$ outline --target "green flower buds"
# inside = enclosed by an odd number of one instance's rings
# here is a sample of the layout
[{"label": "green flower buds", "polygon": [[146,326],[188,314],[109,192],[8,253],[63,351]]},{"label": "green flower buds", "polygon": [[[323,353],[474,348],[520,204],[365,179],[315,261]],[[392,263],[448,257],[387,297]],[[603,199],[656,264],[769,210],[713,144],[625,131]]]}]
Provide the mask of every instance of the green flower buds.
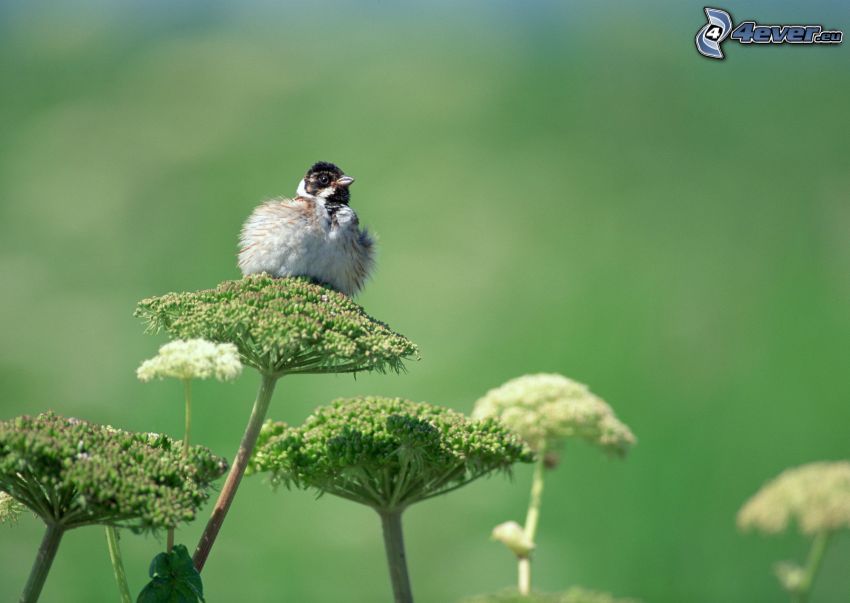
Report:
[{"label": "green flower buds", "polygon": [[528,462],[532,460],[531,454],[521,440],[494,420],[475,421],[447,408],[395,398],[364,397],[338,400],[318,410],[299,427],[289,427],[282,423],[266,422],[249,471],[271,473],[273,482],[329,493],[370,506],[379,511],[399,511],[416,502],[448,492],[490,472],[500,470],[507,471],[517,461]]},{"label": "green flower buds", "polygon": [[394,332],[386,325],[368,316],[362,308],[345,295],[300,278],[274,278],[261,274],[222,283],[214,289],[195,292],[173,293],[140,301],[135,314],[147,321],[149,328],[154,331],[165,330],[171,337],[184,339],[201,338],[218,343],[232,343],[237,347],[244,363],[266,374],[319,373],[401,370],[405,359],[417,356],[417,347],[405,337]]},{"label": "green flower buds", "polygon": [[227,467],[226,462],[202,447],[191,447],[186,458],[182,458],[180,444],[163,435],[128,432],[71,418],[65,418],[49,412],[34,417],[23,416],[0,423],[0,488],[41,517],[46,523],[67,529],[93,524],[113,525],[141,529],[167,528],[194,519],[198,508],[207,499],[210,483],[223,474]]}]

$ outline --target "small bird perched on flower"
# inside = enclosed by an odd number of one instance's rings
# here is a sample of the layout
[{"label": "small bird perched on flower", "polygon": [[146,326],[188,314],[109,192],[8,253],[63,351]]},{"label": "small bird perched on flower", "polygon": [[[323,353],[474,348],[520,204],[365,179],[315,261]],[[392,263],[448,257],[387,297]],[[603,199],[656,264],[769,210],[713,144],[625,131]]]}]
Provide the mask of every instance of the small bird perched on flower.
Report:
[{"label": "small bird perched on flower", "polygon": [[306,276],[350,296],[358,292],[363,286],[373,266],[374,242],[367,230],[360,228],[357,214],[349,207],[350,187],[354,180],[333,163],[317,162],[311,167],[299,184],[295,198],[278,197],[265,202],[255,209],[244,224],[241,232],[238,265],[243,275],[265,272],[274,277]]}]

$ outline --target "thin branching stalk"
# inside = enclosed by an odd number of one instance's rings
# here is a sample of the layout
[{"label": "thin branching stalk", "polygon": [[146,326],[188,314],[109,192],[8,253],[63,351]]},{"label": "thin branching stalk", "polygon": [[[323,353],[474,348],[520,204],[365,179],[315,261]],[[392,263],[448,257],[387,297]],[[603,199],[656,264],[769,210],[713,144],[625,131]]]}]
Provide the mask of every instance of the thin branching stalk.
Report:
[{"label": "thin branching stalk", "polygon": [[827,531],[822,531],[816,535],[809,552],[803,576],[798,589],[794,594],[792,600],[796,603],[806,603],[809,598],[810,591],[822,563],[823,558],[830,541],[831,534]]},{"label": "thin branching stalk", "polygon": [[132,599],[129,588],[124,567],[119,544],[119,537],[117,528],[110,526],[105,527],[106,533],[108,548],[115,578],[119,591],[122,603],[132,603]]},{"label": "thin branching stalk", "polygon": [[193,560],[198,572],[202,571],[209,554],[226,516],[252,454],[261,428],[267,412],[279,375],[263,374],[257,397],[247,426],[232,465],[220,494],[193,556]]},{"label": "thin branching stalk", "polygon": [[379,511],[382,523],[384,542],[388,565],[394,596],[394,603],[412,603],[413,599],[407,565],[401,521],[401,511]]},{"label": "thin branching stalk", "polygon": [[32,569],[20,599],[20,603],[35,603],[39,597],[64,533],[64,527],[55,523],[48,523]]},{"label": "thin branching stalk", "polygon": [[497,418],[524,439],[537,456],[525,526],[511,520],[494,527],[492,537],[507,546],[518,558],[518,590],[524,597],[531,593],[531,556],[538,524],[546,465],[553,467],[557,464],[557,455],[552,455],[547,462],[547,450],[555,450],[567,440],[580,439],[599,447],[607,453],[623,457],[636,442],[636,438],[629,428],[617,418],[612,408],[585,385],[561,375],[541,373],[521,376],[489,391],[475,403],[473,418]]},{"label": "thin branching stalk", "polygon": [[[541,446],[537,454],[529,503],[524,530],[526,538],[533,545],[539,520],[540,508],[544,483],[545,461],[545,446]],[[518,558],[518,590],[523,595],[529,595],[531,586],[531,571],[529,555],[523,555]]]},{"label": "thin branching stalk", "polygon": [[191,379],[183,379],[185,406],[185,420],[183,444],[183,454],[184,458],[188,453],[190,441],[191,423],[191,403],[192,399],[191,394]]},{"label": "thin branching stalk", "polygon": [[[185,459],[189,450],[191,426],[191,379],[181,379],[184,389],[185,414],[183,443],[182,448],[182,454]],[[175,528],[168,528],[167,537],[167,552],[172,552],[175,541]]]}]

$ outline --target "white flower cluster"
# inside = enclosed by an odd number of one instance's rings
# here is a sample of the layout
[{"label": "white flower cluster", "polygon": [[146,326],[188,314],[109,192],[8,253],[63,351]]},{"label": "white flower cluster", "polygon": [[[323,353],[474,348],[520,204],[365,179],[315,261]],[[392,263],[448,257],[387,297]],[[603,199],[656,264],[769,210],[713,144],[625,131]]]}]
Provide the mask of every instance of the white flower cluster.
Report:
[{"label": "white flower cluster", "polygon": [[489,392],[475,403],[473,418],[498,417],[507,427],[517,433],[536,451],[553,449],[569,438],[582,438],[610,452],[624,454],[636,441],[635,437],[626,425],[619,421],[609,405],[589,391],[588,387],[558,374],[535,374],[516,378]]},{"label": "white flower cluster", "polygon": [[12,496],[5,492],[0,491],[0,524],[17,520],[23,506],[15,500]]},{"label": "white flower cluster", "polygon": [[846,461],[831,462],[817,462],[786,470],[777,477],[766,484],[739,510],[737,521],[741,530],[753,529],[766,533],[778,533],[786,530],[791,520],[795,520],[800,531],[808,535],[850,528],[850,462]]},{"label": "white flower cluster", "polygon": [[183,380],[194,379],[206,379],[214,377],[220,381],[233,380],[241,374],[242,367],[236,346],[230,343],[215,344],[204,339],[191,339],[189,340],[175,340],[161,347],[157,356],[143,362],[137,370],[137,375],[140,380],[145,382],[158,378],[175,378]]}]

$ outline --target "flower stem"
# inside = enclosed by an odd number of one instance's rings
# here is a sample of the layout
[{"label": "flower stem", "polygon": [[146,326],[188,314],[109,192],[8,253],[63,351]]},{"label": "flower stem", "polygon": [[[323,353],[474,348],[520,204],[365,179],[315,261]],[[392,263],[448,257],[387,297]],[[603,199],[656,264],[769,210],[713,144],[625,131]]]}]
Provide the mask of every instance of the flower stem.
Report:
[{"label": "flower stem", "polygon": [[35,561],[20,599],[20,603],[35,603],[38,599],[56,554],[64,532],[64,527],[54,523],[49,523],[39,548]]},{"label": "flower stem", "polygon": [[120,549],[118,532],[116,527],[108,526],[105,529],[110,557],[116,582],[117,583],[122,603],[132,603],[132,598],[129,589]]},{"label": "flower stem", "polygon": [[807,603],[811,588],[821,565],[826,550],[829,543],[831,534],[828,532],[824,531],[817,534],[810,549],[805,568],[803,577],[799,586],[796,600],[800,603]]},{"label": "flower stem", "polygon": [[279,376],[263,374],[262,379],[255,403],[246,429],[226,480],[193,556],[194,564],[198,571],[202,571],[218,533],[223,523],[237,490],[253,451],[264,420]]},{"label": "flower stem", "polygon": [[521,595],[526,596],[530,594],[530,558],[527,556],[518,557],[518,589]]},{"label": "flower stem", "polygon": [[[184,459],[188,455],[190,439],[191,425],[191,379],[183,379],[185,408],[185,414],[184,433],[182,449],[182,454]],[[167,552],[172,552],[175,540],[175,528],[168,528],[167,535]]]},{"label": "flower stem", "polygon": [[191,379],[184,379],[183,382],[184,387],[185,409],[185,422],[183,444],[183,457],[185,458],[188,453],[190,440],[191,422]]},{"label": "flower stem", "polygon": [[380,511],[380,515],[382,523],[384,543],[389,571],[393,589],[395,603],[412,603],[413,600],[405,553],[401,519],[401,511]]},{"label": "flower stem", "polygon": [[[524,532],[529,542],[534,543],[537,527],[539,521],[540,507],[544,483],[545,459],[545,447],[541,445],[537,453],[537,458],[534,471],[529,504],[524,528]],[[529,556],[525,555],[518,558],[518,589],[521,595],[529,595],[531,587],[531,569]]]},{"label": "flower stem", "polygon": [[[182,448],[182,455],[184,459],[188,455],[190,439],[191,425],[191,379],[183,379],[185,408],[184,432]],[[175,541],[175,528],[172,527],[167,529],[167,552],[171,553],[173,549]]]}]

